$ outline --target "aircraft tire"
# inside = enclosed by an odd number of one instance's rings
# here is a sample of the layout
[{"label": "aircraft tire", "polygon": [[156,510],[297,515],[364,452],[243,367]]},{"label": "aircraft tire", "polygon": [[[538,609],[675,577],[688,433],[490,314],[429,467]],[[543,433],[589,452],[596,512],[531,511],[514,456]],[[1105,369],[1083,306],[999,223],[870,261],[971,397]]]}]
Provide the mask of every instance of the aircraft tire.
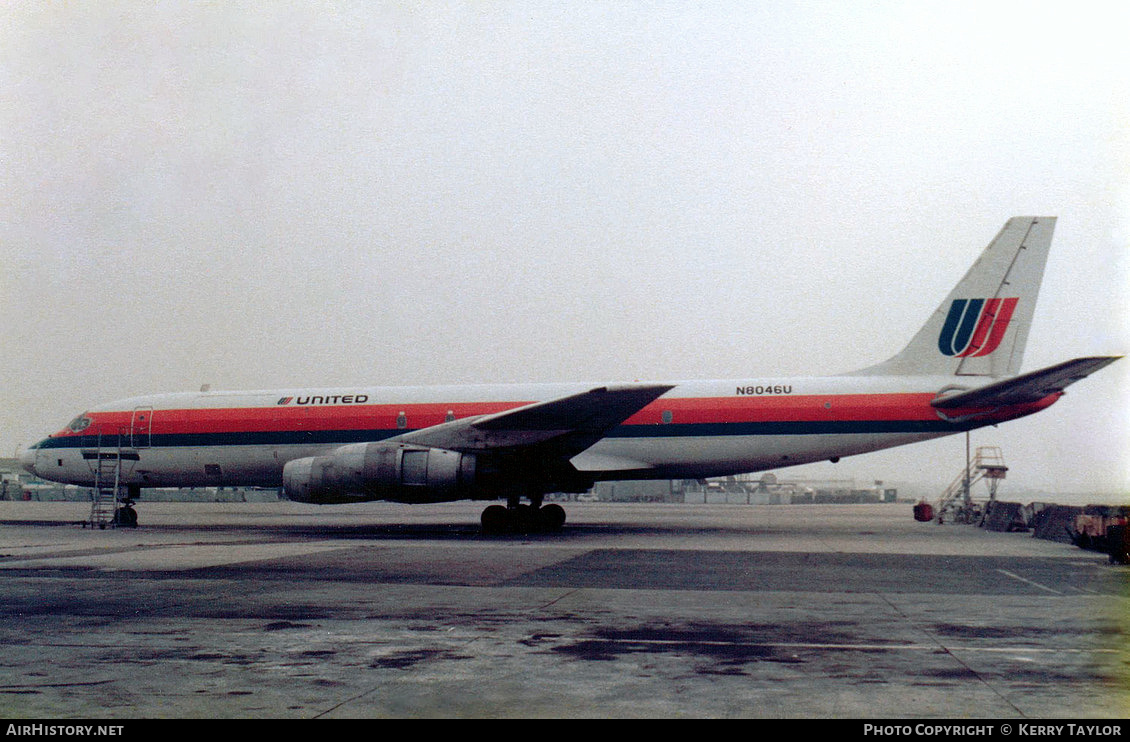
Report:
[{"label": "aircraft tire", "polygon": [[560,505],[551,504],[538,508],[528,505],[520,505],[512,510],[500,505],[492,505],[483,510],[480,520],[483,532],[492,534],[512,532],[523,533],[531,533],[560,530],[566,521],[566,512]]},{"label": "aircraft tire", "polygon": [[138,517],[136,512],[131,506],[126,506],[118,509],[118,526],[134,528],[138,526]]},{"label": "aircraft tire", "polygon": [[482,528],[485,533],[501,533],[512,529],[513,520],[509,512],[504,506],[498,505],[492,505],[485,508],[481,515],[481,524]]},{"label": "aircraft tire", "polygon": [[553,503],[542,507],[539,512],[539,518],[545,530],[552,531],[558,530],[562,528],[566,520],[566,512],[561,506]]}]

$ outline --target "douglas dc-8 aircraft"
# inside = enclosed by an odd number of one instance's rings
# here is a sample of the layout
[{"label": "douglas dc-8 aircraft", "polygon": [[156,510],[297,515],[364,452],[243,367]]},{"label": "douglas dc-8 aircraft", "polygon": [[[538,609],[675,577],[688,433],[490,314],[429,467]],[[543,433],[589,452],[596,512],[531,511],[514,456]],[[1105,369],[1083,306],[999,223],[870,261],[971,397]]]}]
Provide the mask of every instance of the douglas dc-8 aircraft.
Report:
[{"label": "douglas dc-8 aircraft", "polygon": [[93,487],[100,459],[120,462],[122,512],[136,524],[131,505],[144,487],[217,486],[281,487],[288,498],[306,504],[388,500],[412,503],[506,499],[482,512],[484,530],[559,528],[566,518],[559,504],[541,505],[548,492],[584,492],[600,480],[706,478],[830,460],[993,425],[1037,412],[1056,402],[1068,385],[1117,360],[1118,356],[1080,358],[1021,375],[1019,371],[1055,223],[1052,217],[1017,217],[1010,220],[904,350],[884,363],[842,375],[785,379],[753,377],[736,380],[600,385],[535,385],[309,389],[169,394],[128,399],[93,408],[23,453],[21,465],[44,479]]}]

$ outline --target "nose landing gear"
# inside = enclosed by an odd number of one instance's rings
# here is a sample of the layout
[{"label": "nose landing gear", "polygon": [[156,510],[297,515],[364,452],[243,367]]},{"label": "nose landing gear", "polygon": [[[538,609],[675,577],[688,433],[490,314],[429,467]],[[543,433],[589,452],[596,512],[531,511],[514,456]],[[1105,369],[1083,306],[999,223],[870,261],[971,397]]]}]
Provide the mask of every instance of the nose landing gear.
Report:
[{"label": "nose landing gear", "polygon": [[138,516],[136,511],[133,507],[134,503],[130,500],[123,500],[117,510],[116,519],[116,526],[123,527],[136,528],[138,525]]}]

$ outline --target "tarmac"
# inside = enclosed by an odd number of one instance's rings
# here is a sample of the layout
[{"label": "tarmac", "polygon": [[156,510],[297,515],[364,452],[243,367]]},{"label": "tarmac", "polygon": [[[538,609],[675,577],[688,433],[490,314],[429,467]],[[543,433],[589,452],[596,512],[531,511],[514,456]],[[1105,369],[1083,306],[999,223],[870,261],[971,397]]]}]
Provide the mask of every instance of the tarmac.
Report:
[{"label": "tarmac", "polygon": [[564,503],[569,519],[560,533],[485,536],[477,524],[483,504],[309,506],[293,503],[148,503],[141,501],[139,529],[82,529],[88,504],[0,501],[0,718],[17,719],[270,718],[679,718],[1034,719],[1127,718],[1130,708],[1130,567],[1109,564],[1105,555],[1025,535],[914,521],[910,504],[780,506]]}]

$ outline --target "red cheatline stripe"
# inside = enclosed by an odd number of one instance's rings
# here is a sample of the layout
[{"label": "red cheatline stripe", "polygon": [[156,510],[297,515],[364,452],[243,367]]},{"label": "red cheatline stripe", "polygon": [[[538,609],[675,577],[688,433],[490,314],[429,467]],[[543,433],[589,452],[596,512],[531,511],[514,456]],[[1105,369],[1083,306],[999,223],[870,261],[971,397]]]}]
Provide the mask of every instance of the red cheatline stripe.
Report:
[{"label": "red cheatline stripe", "polygon": [[[527,404],[527,402],[497,403],[294,406],[248,408],[153,410],[152,426],[140,431],[155,434],[353,430],[396,430],[401,412],[407,419],[407,427],[417,429],[443,423],[449,410],[458,418],[497,412]],[[931,393],[901,393],[897,394],[801,395],[660,399],[626,420],[626,425],[653,425],[662,423],[665,410],[672,413],[672,422],[682,424],[761,422],[787,421],[791,422],[937,420],[937,415],[928,402],[935,396]],[[82,434],[91,435],[129,431],[133,412],[90,412],[92,423]]]}]

